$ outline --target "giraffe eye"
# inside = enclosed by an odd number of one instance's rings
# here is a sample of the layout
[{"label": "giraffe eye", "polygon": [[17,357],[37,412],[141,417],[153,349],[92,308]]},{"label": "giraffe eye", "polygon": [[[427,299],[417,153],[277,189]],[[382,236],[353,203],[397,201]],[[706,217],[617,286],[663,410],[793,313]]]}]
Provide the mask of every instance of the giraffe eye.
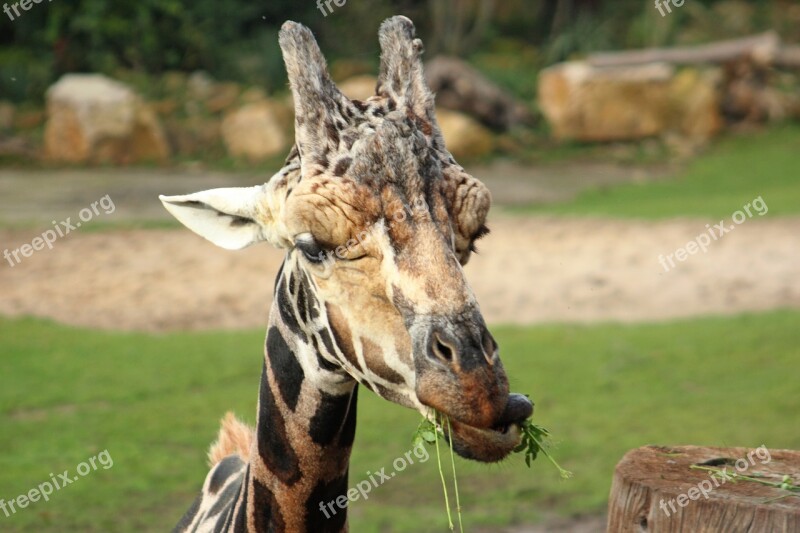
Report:
[{"label": "giraffe eye", "polygon": [[295,246],[305,257],[308,261],[314,264],[321,264],[326,258],[326,251],[323,247],[319,245],[312,235],[308,233],[298,235],[295,239]]}]

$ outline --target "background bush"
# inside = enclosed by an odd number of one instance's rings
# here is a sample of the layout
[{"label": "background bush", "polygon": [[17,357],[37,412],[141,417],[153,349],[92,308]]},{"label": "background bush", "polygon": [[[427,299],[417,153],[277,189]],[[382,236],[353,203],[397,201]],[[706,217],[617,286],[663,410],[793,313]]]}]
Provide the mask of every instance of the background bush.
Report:
[{"label": "background bush", "polygon": [[[41,100],[46,87],[65,72],[88,71],[112,74],[121,68],[156,75],[168,70],[191,71],[204,69],[216,77],[260,85],[270,92],[285,86],[282,62],[276,42],[279,25],[287,19],[300,21],[313,28],[330,58],[343,57],[370,65],[376,63],[378,46],[375,32],[381,20],[398,12],[413,17],[431,53],[444,52],[468,57],[478,51],[528,57],[536,50],[537,67],[592,50],[661,45],[737,36],[775,26],[788,37],[800,40],[800,21],[786,15],[798,9],[789,0],[694,0],[662,18],[651,3],[637,0],[545,0],[534,2],[523,0],[351,0],[324,17],[313,0],[271,0],[267,3],[242,0],[60,0],[36,4],[13,21],[0,13],[0,98]],[[514,87],[514,77],[501,72],[520,62],[500,63],[494,71],[509,81],[512,90],[528,97],[529,87]],[[481,61],[491,71],[493,61]],[[529,61],[520,64],[529,69]]]}]

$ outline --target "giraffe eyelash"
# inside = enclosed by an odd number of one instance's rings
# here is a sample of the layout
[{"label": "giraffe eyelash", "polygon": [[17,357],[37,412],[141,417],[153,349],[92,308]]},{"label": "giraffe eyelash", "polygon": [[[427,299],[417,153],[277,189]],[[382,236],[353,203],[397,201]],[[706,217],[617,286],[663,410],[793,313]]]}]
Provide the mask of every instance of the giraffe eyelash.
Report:
[{"label": "giraffe eyelash", "polygon": [[475,233],[472,238],[473,241],[479,240],[490,233],[490,229],[484,224],[482,224]]},{"label": "giraffe eyelash", "polygon": [[475,244],[477,240],[481,239],[490,233],[490,229],[485,225],[481,225],[472,237],[469,246],[469,252],[478,254],[478,250]]},{"label": "giraffe eyelash", "polygon": [[308,261],[314,264],[320,264],[325,260],[327,253],[325,249],[315,240],[311,234],[300,234],[295,239],[295,248],[299,249],[300,251]]}]

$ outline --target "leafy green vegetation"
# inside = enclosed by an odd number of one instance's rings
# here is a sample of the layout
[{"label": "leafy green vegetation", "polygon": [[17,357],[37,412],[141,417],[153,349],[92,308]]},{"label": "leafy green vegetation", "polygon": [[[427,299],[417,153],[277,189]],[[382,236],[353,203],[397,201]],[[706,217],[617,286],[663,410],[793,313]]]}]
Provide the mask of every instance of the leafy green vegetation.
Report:
[{"label": "leafy green vegetation", "polygon": [[[276,42],[277,30],[285,20],[298,20],[312,27],[331,57],[373,63],[365,51],[376,46],[375,31],[382,20],[397,13],[414,18],[431,53],[470,56],[480,50],[475,59],[480,67],[527,102],[533,94],[535,74],[543,66],[598,50],[705,42],[774,30],[790,43],[800,38],[796,21],[778,0],[753,0],[738,3],[734,12],[726,1],[696,0],[689,6],[662,18],[653,6],[633,0],[574,2],[507,0],[482,15],[483,5],[445,1],[419,2],[377,0],[320,10],[316,2],[284,0],[256,3],[245,0],[124,0],[79,0],[38,4],[16,16],[2,13],[0,39],[0,94],[15,101],[40,101],[48,85],[65,72],[100,72],[113,75],[122,69],[155,75],[171,70],[183,71],[206,70],[215,77],[259,85],[270,91],[285,85],[285,76]],[[457,23],[451,15],[458,8]]]},{"label": "leafy green vegetation", "polygon": [[540,453],[546,456],[549,461],[554,465],[562,479],[568,479],[572,477],[573,473],[562,468],[555,460],[549,452],[551,434],[546,428],[536,425],[529,418],[521,425],[522,435],[522,439],[519,445],[514,451],[519,453],[524,452],[525,461],[527,466],[531,468],[531,462],[535,460]]},{"label": "leafy green vegetation", "polygon": [[574,200],[566,203],[524,208],[525,212],[621,217],[664,218],[676,216],[693,216],[729,219],[733,212],[760,196],[768,206],[770,215],[800,214],[800,124],[778,127],[755,134],[751,133],[746,136],[728,136],[712,147],[709,152],[691,162],[675,176],[663,180],[621,185],[587,191]]},{"label": "leafy green vegetation", "polygon": [[[645,444],[743,446],[798,449],[800,438],[793,423],[800,406],[792,371],[800,361],[799,311],[774,312],[646,325],[493,327],[514,391],[530,392],[536,403],[534,419],[557,434],[559,461],[576,476],[563,481],[556,470],[537,460],[532,469],[520,468],[518,455],[496,466],[455,459],[465,528],[536,521],[545,513],[603,512],[614,466],[626,451]],[[189,505],[206,475],[205,450],[218,431],[218,420],[229,409],[252,422],[255,414],[264,334],[260,331],[161,334],[157,335],[92,331],[55,325],[46,321],[0,319],[3,370],[0,379],[0,411],[4,425],[0,438],[0,497],[9,500],[107,448],[114,461],[113,469],[96,471],[8,518],[0,516],[2,531],[156,531],[171,528]],[[417,463],[350,507],[352,531],[445,532],[447,523],[436,466]],[[349,482],[353,486],[404,453],[420,415],[365,393],[360,396],[358,429]]]}]

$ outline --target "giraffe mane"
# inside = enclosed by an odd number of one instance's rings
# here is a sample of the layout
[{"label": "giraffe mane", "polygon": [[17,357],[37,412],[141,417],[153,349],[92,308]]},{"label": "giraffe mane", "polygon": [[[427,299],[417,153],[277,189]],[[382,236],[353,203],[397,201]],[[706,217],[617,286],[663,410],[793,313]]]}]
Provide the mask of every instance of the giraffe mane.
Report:
[{"label": "giraffe mane", "polygon": [[233,412],[227,412],[221,421],[221,426],[217,440],[209,447],[208,456],[209,465],[213,467],[225,458],[231,455],[238,455],[244,462],[248,461],[252,444],[255,439],[255,429],[237,419]]}]

